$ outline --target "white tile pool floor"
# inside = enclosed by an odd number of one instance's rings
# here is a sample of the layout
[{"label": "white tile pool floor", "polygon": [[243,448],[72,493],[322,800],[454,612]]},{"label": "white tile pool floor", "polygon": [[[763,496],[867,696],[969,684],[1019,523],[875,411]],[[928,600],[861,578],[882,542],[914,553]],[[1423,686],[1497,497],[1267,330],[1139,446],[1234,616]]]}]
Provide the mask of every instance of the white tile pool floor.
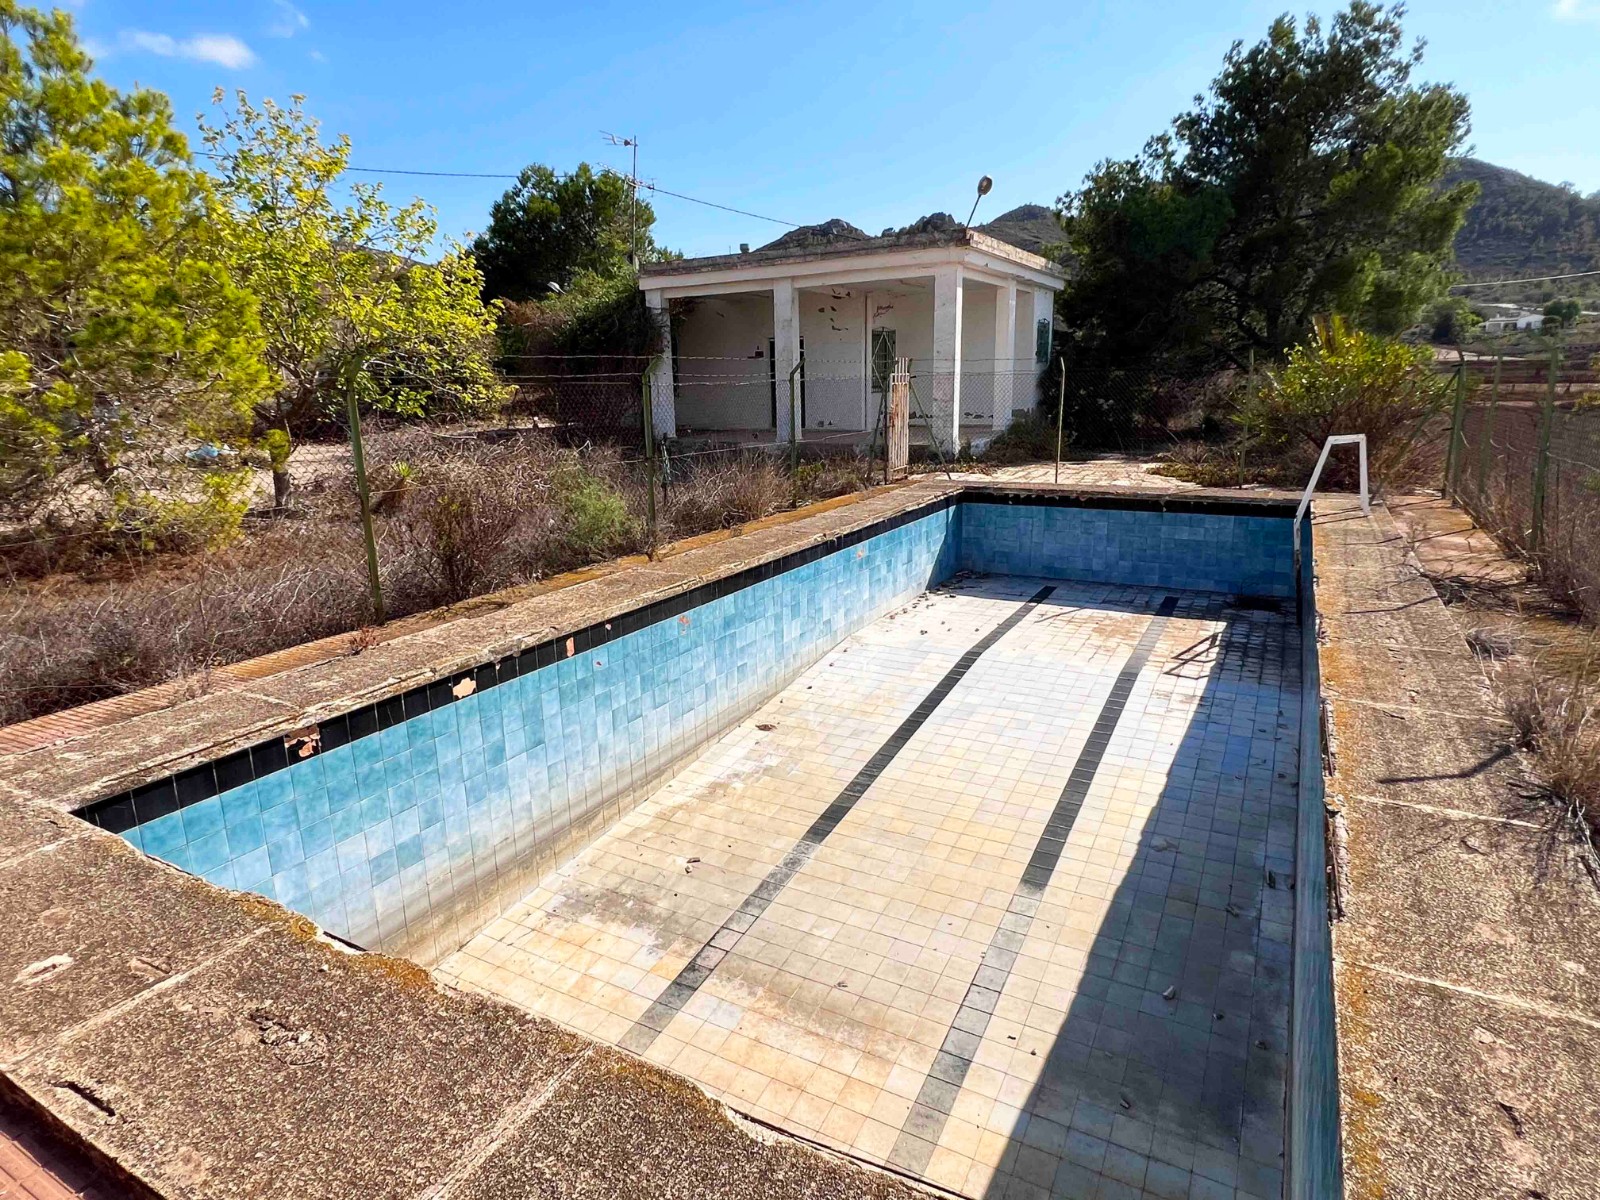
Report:
[{"label": "white tile pool floor", "polygon": [[1001,577],[960,579],[897,610],[843,643],[436,969],[447,982],[495,995],[684,1074],[741,1113],[970,1197],[1277,1197],[1280,1193],[1299,689],[1297,631],[1290,617],[1209,594]]}]

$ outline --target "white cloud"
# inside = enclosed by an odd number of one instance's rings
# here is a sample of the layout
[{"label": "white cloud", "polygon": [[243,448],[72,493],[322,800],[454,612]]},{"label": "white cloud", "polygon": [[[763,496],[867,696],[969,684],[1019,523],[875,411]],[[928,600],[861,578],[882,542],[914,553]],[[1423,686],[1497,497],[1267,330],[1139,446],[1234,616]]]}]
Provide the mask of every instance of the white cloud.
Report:
[{"label": "white cloud", "polygon": [[313,61],[319,63],[325,63],[327,60],[326,55],[321,51],[317,49],[313,49],[309,51],[309,58]]},{"label": "white cloud", "polygon": [[1572,21],[1600,21],[1600,0],[1556,0],[1551,13],[1557,20]]},{"label": "white cloud", "polygon": [[306,14],[288,0],[273,0],[276,17],[267,30],[269,36],[277,38],[290,38],[310,26],[310,22]]},{"label": "white cloud", "polygon": [[128,29],[119,35],[119,44],[124,48],[171,58],[181,58],[199,62],[208,62],[232,69],[249,67],[257,61],[254,52],[239,38],[226,34],[200,34],[180,39],[167,34]]}]

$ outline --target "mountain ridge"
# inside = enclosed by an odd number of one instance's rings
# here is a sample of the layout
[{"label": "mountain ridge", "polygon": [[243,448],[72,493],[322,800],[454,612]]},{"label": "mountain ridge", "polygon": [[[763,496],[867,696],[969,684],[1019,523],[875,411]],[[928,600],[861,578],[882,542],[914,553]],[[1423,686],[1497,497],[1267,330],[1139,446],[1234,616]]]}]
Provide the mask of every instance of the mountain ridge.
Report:
[{"label": "mountain ridge", "polygon": [[1600,193],[1586,198],[1571,188],[1539,180],[1522,173],[1471,157],[1452,160],[1443,182],[1447,185],[1465,181],[1478,182],[1481,191],[1457,236],[1455,246],[1458,266],[1471,279],[1489,279],[1572,273],[1600,269]]}]

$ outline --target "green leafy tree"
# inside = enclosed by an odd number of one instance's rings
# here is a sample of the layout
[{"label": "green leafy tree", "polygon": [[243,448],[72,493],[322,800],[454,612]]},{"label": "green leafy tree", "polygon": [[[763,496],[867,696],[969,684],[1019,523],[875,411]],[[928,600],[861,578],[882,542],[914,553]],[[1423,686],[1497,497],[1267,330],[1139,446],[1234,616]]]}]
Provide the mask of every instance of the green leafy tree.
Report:
[{"label": "green leafy tree", "polygon": [[[208,541],[228,536],[242,514],[244,474],[227,448],[247,434],[251,404],[268,384],[254,302],[228,271],[208,210],[210,194],[205,176],[193,168],[185,139],[173,129],[166,97],[147,89],[122,93],[93,78],[69,17],[58,11],[48,15],[0,0],[0,439],[0,505],[17,516],[107,520],[117,528],[159,539],[175,534]],[[217,443],[210,471],[185,465],[197,442]]]},{"label": "green leafy tree", "polygon": [[487,230],[474,241],[473,252],[483,273],[486,297],[516,301],[535,300],[569,288],[584,274],[613,279],[630,273],[630,246],[638,246],[642,260],[649,261],[663,256],[650,234],[656,217],[649,203],[631,196],[628,180],[610,171],[595,171],[585,162],[576,171],[562,176],[546,165],[534,164],[522,170],[516,183],[492,206]]},{"label": "green leafy tree", "polygon": [[[225,206],[224,238],[233,272],[258,296],[268,362],[276,373],[279,385],[257,412],[261,425],[289,433],[327,418],[352,392],[365,407],[415,417],[441,408],[472,412],[498,405],[507,392],[492,367],[496,307],[481,301],[482,280],[470,253],[454,247],[437,263],[424,262],[438,233],[433,212],[419,200],[398,208],[383,199],[380,185],[350,184],[348,204],[337,204],[333,193],[347,167],[350,145],[345,135],[325,144],[297,95],[286,108],[266,99],[258,108],[240,91],[232,112],[201,130],[216,167],[216,191]],[[272,457],[276,497],[281,506],[289,494],[289,457],[281,441]]]},{"label": "green leafy tree", "polygon": [[1581,305],[1576,299],[1567,298],[1549,301],[1542,310],[1547,324],[1564,329],[1574,325],[1581,314]]},{"label": "green leafy tree", "polygon": [[1482,324],[1482,319],[1466,300],[1458,296],[1447,296],[1434,303],[1427,312],[1424,320],[1430,341],[1443,345],[1455,345],[1467,338]]},{"label": "green leafy tree", "polygon": [[1400,9],[1355,1],[1326,27],[1312,16],[1300,28],[1286,15],[1273,23],[1265,40],[1249,48],[1236,42],[1207,95],[1132,160],[1101,163],[1081,191],[1059,201],[1078,273],[1064,296],[1064,315],[1087,351],[1114,359],[1141,358],[1191,363],[1241,357],[1252,348],[1275,358],[1308,337],[1316,312],[1341,311],[1369,329],[1392,333],[1409,325],[1446,284],[1454,236],[1476,192],[1475,186],[1438,187],[1450,154],[1460,146],[1468,128],[1468,101],[1449,86],[1412,84],[1422,47],[1404,48]]}]

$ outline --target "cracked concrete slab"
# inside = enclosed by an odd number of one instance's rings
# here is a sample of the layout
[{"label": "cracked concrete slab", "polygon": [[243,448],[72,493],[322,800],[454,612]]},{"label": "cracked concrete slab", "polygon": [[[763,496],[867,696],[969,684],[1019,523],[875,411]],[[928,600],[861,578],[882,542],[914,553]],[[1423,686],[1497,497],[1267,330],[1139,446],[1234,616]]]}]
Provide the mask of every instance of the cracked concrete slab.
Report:
[{"label": "cracked concrete slab", "polygon": [[530,1196],[580,1200],[647,1200],[668,1196],[708,1196],[760,1200],[775,1192],[814,1200],[900,1200],[928,1194],[924,1190],[884,1173],[865,1176],[852,1162],[751,1126],[736,1127],[721,1108],[687,1080],[648,1068],[629,1055],[597,1047],[525,1121],[491,1152],[473,1174],[449,1192],[449,1200],[517,1200]]},{"label": "cracked concrete slab", "polygon": [[1600,1081],[1600,959],[1592,932],[1600,909],[1592,886],[1563,843],[1553,814],[1530,799],[1529,777],[1465,636],[1416,564],[1410,537],[1379,507],[1370,521],[1350,520],[1352,505],[1321,504],[1315,531],[1319,607],[1325,616],[1321,663],[1335,749],[1328,799],[1342,805],[1346,832],[1345,918],[1333,927],[1346,1190],[1356,1200],[1501,1196],[1569,1200],[1594,1196],[1600,1156],[1594,1137]]},{"label": "cracked concrete slab", "polygon": [[82,1023],[205,961],[260,928],[248,902],[215,904],[212,886],[145,856],[120,839],[92,834],[61,841],[0,870],[0,909],[6,928],[0,940],[0,1062],[12,1066]]}]

